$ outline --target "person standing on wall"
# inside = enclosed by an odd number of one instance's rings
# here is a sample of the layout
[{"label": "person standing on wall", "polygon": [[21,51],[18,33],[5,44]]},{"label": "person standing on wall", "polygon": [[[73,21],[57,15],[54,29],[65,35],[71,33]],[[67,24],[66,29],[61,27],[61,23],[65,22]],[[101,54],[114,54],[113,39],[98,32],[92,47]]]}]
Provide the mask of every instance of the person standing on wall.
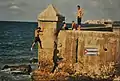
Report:
[{"label": "person standing on wall", "polygon": [[77,19],[78,29],[80,30],[81,25],[81,21],[84,13],[83,14],[83,10],[78,4],[77,7],[78,8],[77,11]]}]

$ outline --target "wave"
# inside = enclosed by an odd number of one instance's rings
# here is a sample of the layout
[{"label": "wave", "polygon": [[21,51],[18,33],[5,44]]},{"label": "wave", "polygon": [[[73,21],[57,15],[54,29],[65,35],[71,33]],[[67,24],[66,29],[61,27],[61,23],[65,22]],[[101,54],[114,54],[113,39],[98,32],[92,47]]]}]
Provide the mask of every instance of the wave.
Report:
[{"label": "wave", "polygon": [[8,72],[1,72],[0,70],[0,81],[30,81],[31,79],[31,75],[15,75],[11,74]]},{"label": "wave", "polygon": [[[31,79],[32,72],[28,75],[29,74],[24,74],[23,71],[17,70],[19,69],[13,70],[12,70],[9,68],[5,69],[0,71],[0,81],[30,81]],[[33,70],[37,69],[37,64],[32,64],[30,65],[32,69]],[[10,64],[12,65],[8,65],[11,66],[16,66],[21,64]],[[26,65],[27,65],[27,64],[26,63]]]}]

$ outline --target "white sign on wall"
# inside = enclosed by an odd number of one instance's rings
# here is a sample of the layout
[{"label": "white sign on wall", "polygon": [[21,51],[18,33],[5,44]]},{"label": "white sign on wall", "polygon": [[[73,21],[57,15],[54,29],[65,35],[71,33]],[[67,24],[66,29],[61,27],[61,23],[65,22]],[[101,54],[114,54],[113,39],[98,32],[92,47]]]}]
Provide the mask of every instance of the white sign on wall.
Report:
[{"label": "white sign on wall", "polygon": [[98,48],[92,48],[88,47],[90,48],[85,48],[84,54],[86,55],[90,55],[93,56],[98,55]]}]

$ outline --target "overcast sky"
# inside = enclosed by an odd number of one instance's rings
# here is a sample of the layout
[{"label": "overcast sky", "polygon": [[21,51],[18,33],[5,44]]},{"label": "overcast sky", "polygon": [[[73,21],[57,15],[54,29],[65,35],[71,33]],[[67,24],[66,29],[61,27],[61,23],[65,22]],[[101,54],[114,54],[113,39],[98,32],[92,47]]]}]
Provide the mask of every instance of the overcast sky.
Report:
[{"label": "overcast sky", "polygon": [[16,20],[23,21],[36,21],[37,19],[37,15],[45,9],[48,5],[49,4],[54,4],[57,8],[62,14],[63,15],[66,17],[66,21],[69,22],[73,21],[71,20],[77,20],[75,19],[76,17],[76,8],[77,10],[76,5],[78,4],[84,9],[84,13],[83,22],[84,20],[95,19],[103,19],[101,18],[107,19],[120,20],[120,0],[0,0],[0,21]]}]

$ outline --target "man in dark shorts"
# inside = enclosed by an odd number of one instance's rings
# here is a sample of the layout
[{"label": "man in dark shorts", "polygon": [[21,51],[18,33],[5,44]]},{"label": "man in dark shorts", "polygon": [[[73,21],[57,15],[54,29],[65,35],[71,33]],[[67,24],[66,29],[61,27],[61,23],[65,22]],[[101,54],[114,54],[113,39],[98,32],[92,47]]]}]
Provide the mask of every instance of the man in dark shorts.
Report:
[{"label": "man in dark shorts", "polygon": [[42,46],[41,41],[39,36],[39,32],[42,32],[40,27],[38,27],[37,29],[36,27],[35,34],[35,39],[32,45],[31,50],[31,52],[33,48],[36,43],[39,42],[41,50],[42,48]]},{"label": "man in dark shorts", "polygon": [[79,7],[81,6],[77,5],[78,10],[77,11],[77,19],[78,29],[80,29],[81,25],[81,20],[83,16],[83,9]]}]

